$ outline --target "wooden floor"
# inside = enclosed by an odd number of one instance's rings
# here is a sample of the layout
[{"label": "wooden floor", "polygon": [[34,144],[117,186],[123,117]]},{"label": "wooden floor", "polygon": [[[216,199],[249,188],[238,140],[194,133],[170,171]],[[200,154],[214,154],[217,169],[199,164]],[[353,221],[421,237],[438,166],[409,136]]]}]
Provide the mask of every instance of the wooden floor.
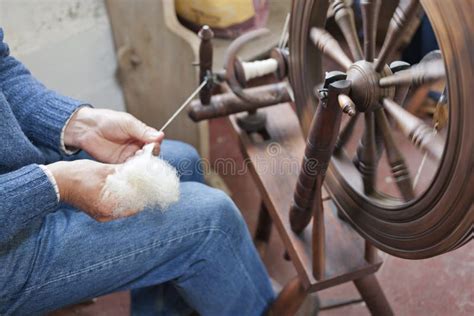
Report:
[{"label": "wooden floor", "polygon": [[[429,315],[433,316],[458,315],[474,315],[474,242],[456,251],[432,259],[416,261],[409,261],[383,254],[385,262],[378,274],[379,280],[396,315]],[[223,176],[225,181],[232,193],[232,197],[241,210],[249,226],[251,233],[255,228],[260,198],[249,174],[235,176]],[[68,316],[72,315],[119,316],[129,314],[129,296],[127,292],[100,297],[94,304],[75,306],[51,314],[58,316]],[[236,138],[232,136],[230,123],[225,118],[211,122],[211,135],[215,135],[212,140],[212,159],[225,158],[234,158],[242,167],[243,161]],[[264,260],[271,276],[277,281],[282,284],[295,275],[295,271],[291,264],[283,259],[283,250],[281,242],[276,234],[272,234],[271,243]],[[357,291],[352,284],[346,284],[319,293],[323,306],[359,298]],[[320,311],[321,316],[352,316],[365,315],[369,314],[363,303],[357,303],[342,307]]]}]

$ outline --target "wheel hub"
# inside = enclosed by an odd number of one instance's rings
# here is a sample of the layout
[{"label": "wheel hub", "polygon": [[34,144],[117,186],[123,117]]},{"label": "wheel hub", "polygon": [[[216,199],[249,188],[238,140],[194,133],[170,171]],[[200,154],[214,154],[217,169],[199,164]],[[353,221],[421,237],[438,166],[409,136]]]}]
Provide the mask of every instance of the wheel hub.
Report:
[{"label": "wheel hub", "polygon": [[383,88],[379,87],[379,79],[393,74],[388,65],[386,65],[381,73],[377,73],[375,70],[374,63],[361,60],[352,64],[347,73],[347,79],[352,81],[351,91],[350,96],[356,105],[357,111],[361,112],[372,111],[378,107],[381,99],[386,97],[393,98],[395,91],[394,87],[388,88]]}]

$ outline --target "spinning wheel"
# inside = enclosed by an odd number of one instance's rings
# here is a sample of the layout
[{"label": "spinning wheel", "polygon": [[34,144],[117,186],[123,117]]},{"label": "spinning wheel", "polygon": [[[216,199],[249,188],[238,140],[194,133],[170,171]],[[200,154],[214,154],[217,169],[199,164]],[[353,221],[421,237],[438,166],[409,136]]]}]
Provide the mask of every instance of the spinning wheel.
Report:
[{"label": "spinning wheel", "polygon": [[[270,222],[274,223],[298,274],[284,289],[271,310],[277,315],[290,315],[295,312],[306,294],[353,280],[371,312],[378,315],[390,315],[391,310],[374,275],[381,264],[374,247],[396,256],[411,259],[429,258],[455,249],[472,240],[474,215],[471,195],[474,190],[473,164],[474,128],[470,121],[474,116],[470,101],[474,99],[474,91],[470,86],[473,79],[474,27],[468,14],[473,8],[470,0],[449,1],[439,0],[401,0],[393,16],[380,52],[376,51],[376,29],[381,0],[361,0],[364,40],[360,43],[352,9],[342,0],[295,0],[292,5],[288,47],[281,45],[272,51],[269,59],[255,62],[243,62],[236,57],[240,47],[266,31],[251,32],[236,40],[228,50],[225,70],[212,74],[212,32],[205,27],[201,33],[203,39],[200,52],[201,98],[192,103],[189,115],[195,121],[231,115],[235,130],[239,134],[244,155],[251,161],[250,168],[264,200],[256,239],[264,242],[268,240]],[[418,64],[412,66],[393,57],[417,13],[422,9],[427,13],[437,37],[441,51],[430,54]],[[434,84],[443,91],[437,105],[433,123],[425,116],[417,117],[404,106],[408,91]],[[276,159],[279,164],[292,159],[302,161],[299,174],[272,174],[258,166],[258,159]],[[335,38],[324,29],[329,5],[351,54],[346,54]],[[251,88],[244,87],[251,78],[272,74],[280,82]],[[336,218],[322,197],[323,183],[329,192],[333,203],[347,223]],[[230,93],[211,96],[212,86],[217,84]],[[270,146],[277,143],[282,151],[272,157]],[[292,90],[283,82],[287,76],[291,84]],[[296,114],[287,103],[295,103]],[[248,112],[238,117],[231,114]],[[418,181],[425,171],[424,181]]]},{"label": "spinning wheel", "polygon": [[[470,103],[474,96],[470,83],[473,77],[474,61],[471,56],[474,52],[473,29],[466,12],[473,9],[470,1],[453,2],[437,0],[418,1],[414,0],[401,1],[391,21],[384,43],[378,56],[375,52],[376,25],[380,1],[361,1],[364,31],[363,50],[359,44],[352,11],[342,0],[331,1],[336,19],[350,49],[352,59],[346,55],[332,36],[319,28],[324,26],[325,18],[329,3],[321,0],[305,0],[293,2],[289,47],[290,51],[290,75],[296,99],[298,114],[303,130],[307,131],[317,101],[313,90],[322,79],[321,54],[329,57],[345,71],[348,79],[352,82],[349,97],[353,100],[358,113],[350,118],[339,134],[338,143],[326,176],[326,185],[338,206],[361,235],[382,250],[399,257],[418,259],[434,256],[457,248],[471,239],[474,214],[472,210],[472,193],[474,189],[474,180],[472,176],[474,131],[471,121],[474,114]],[[397,70],[397,63],[387,65],[420,5],[429,17],[444,58],[419,64],[393,74]],[[395,91],[404,90],[408,85],[419,86],[445,78],[444,66],[445,64],[449,110],[448,126],[443,133],[434,133],[432,127],[403,108],[403,99],[394,100]],[[406,155],[393,136],[397,127],[415,145],[409,149],[425,152],[433,161],[431,183],[423,190],[415,190],[412,183],[417,170],[408,170]],[[382,149],[385,153],[400,196],[392,196],[378,190],[376,178]],[[353,158],[345,149],[345,145],[353,134],[356,121],[364,119],[360,144]],[[307,39],[309,33],[313,42]]]}]

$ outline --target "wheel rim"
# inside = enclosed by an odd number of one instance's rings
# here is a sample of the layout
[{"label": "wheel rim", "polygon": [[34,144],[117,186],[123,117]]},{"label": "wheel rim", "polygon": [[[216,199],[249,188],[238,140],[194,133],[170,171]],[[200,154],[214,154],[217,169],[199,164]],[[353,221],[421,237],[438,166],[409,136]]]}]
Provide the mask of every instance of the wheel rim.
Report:
[{"label": "wheel rim", "polygon": [[[456,248],[472,239],[473,223],[472,199],[468,193],[474,189],[472,175],[472,141],[469,136],[474,130],[467,123],[467,117],[472,117],[472,109],[466,106],[474,93],[459,89],[466,86],[466,80],[472,80],[473,75],[471,70],[474,62],[469,57],[474,45],[471,38],[457,39],[449,36],[456,29],[452,26],[466,21],[462,8],[469,6],[468,1],[462,1],[452,4],[437,0],[422,1],[423,8],[431,21],[443,54],[449,93],[450,115],[445,150],[440,159],[438,168],[429,186],[416,197],[400,204],[383,194],[376,193],[366,195],[360,171],[344,153],[334,155],[326,177],[326,186],[338,207],[342,210],[359,233],[381,249],[396,256],[408,258],[424,258],[434,256]],[[328,6],[328,1],[307,0],[293,2],[290,32],[290,79],[294,88],[298,115],[304,132],[308,129],[317,101],[313,94],[313,88],[322,77],[321,54],[308,40],[310,26],[322,27],[325,23],[325,16]],[[441,12],[458,20],[450,26],[442,21]],[[456,62],[456,54],[465,63]]]}]

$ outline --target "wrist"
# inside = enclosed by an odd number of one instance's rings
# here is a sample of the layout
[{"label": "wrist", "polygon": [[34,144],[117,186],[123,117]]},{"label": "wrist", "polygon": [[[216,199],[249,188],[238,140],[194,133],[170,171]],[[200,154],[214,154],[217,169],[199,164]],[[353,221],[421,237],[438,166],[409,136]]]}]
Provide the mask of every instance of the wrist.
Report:
[{"label": "wrist", "polygon": [[90,127],[94,125],[94,120],[93,115],[94,109],[87,106],[85,106],[78,109],[71,117],[64,129],[64,136],[63,140],[64,142],[64,146],[82,149],[83,140],[85,136],[90,129]]},{"label": "wrist", "polygon": [[58,190],[61,202],[62,201],[68,202],[70,182],[69,180],[71,177],[70,172],[72,171],[68,164],[71,164],[71,162],[65,162],[61,161],[57,162],[45,166],[50,173],[53,177]]}]

